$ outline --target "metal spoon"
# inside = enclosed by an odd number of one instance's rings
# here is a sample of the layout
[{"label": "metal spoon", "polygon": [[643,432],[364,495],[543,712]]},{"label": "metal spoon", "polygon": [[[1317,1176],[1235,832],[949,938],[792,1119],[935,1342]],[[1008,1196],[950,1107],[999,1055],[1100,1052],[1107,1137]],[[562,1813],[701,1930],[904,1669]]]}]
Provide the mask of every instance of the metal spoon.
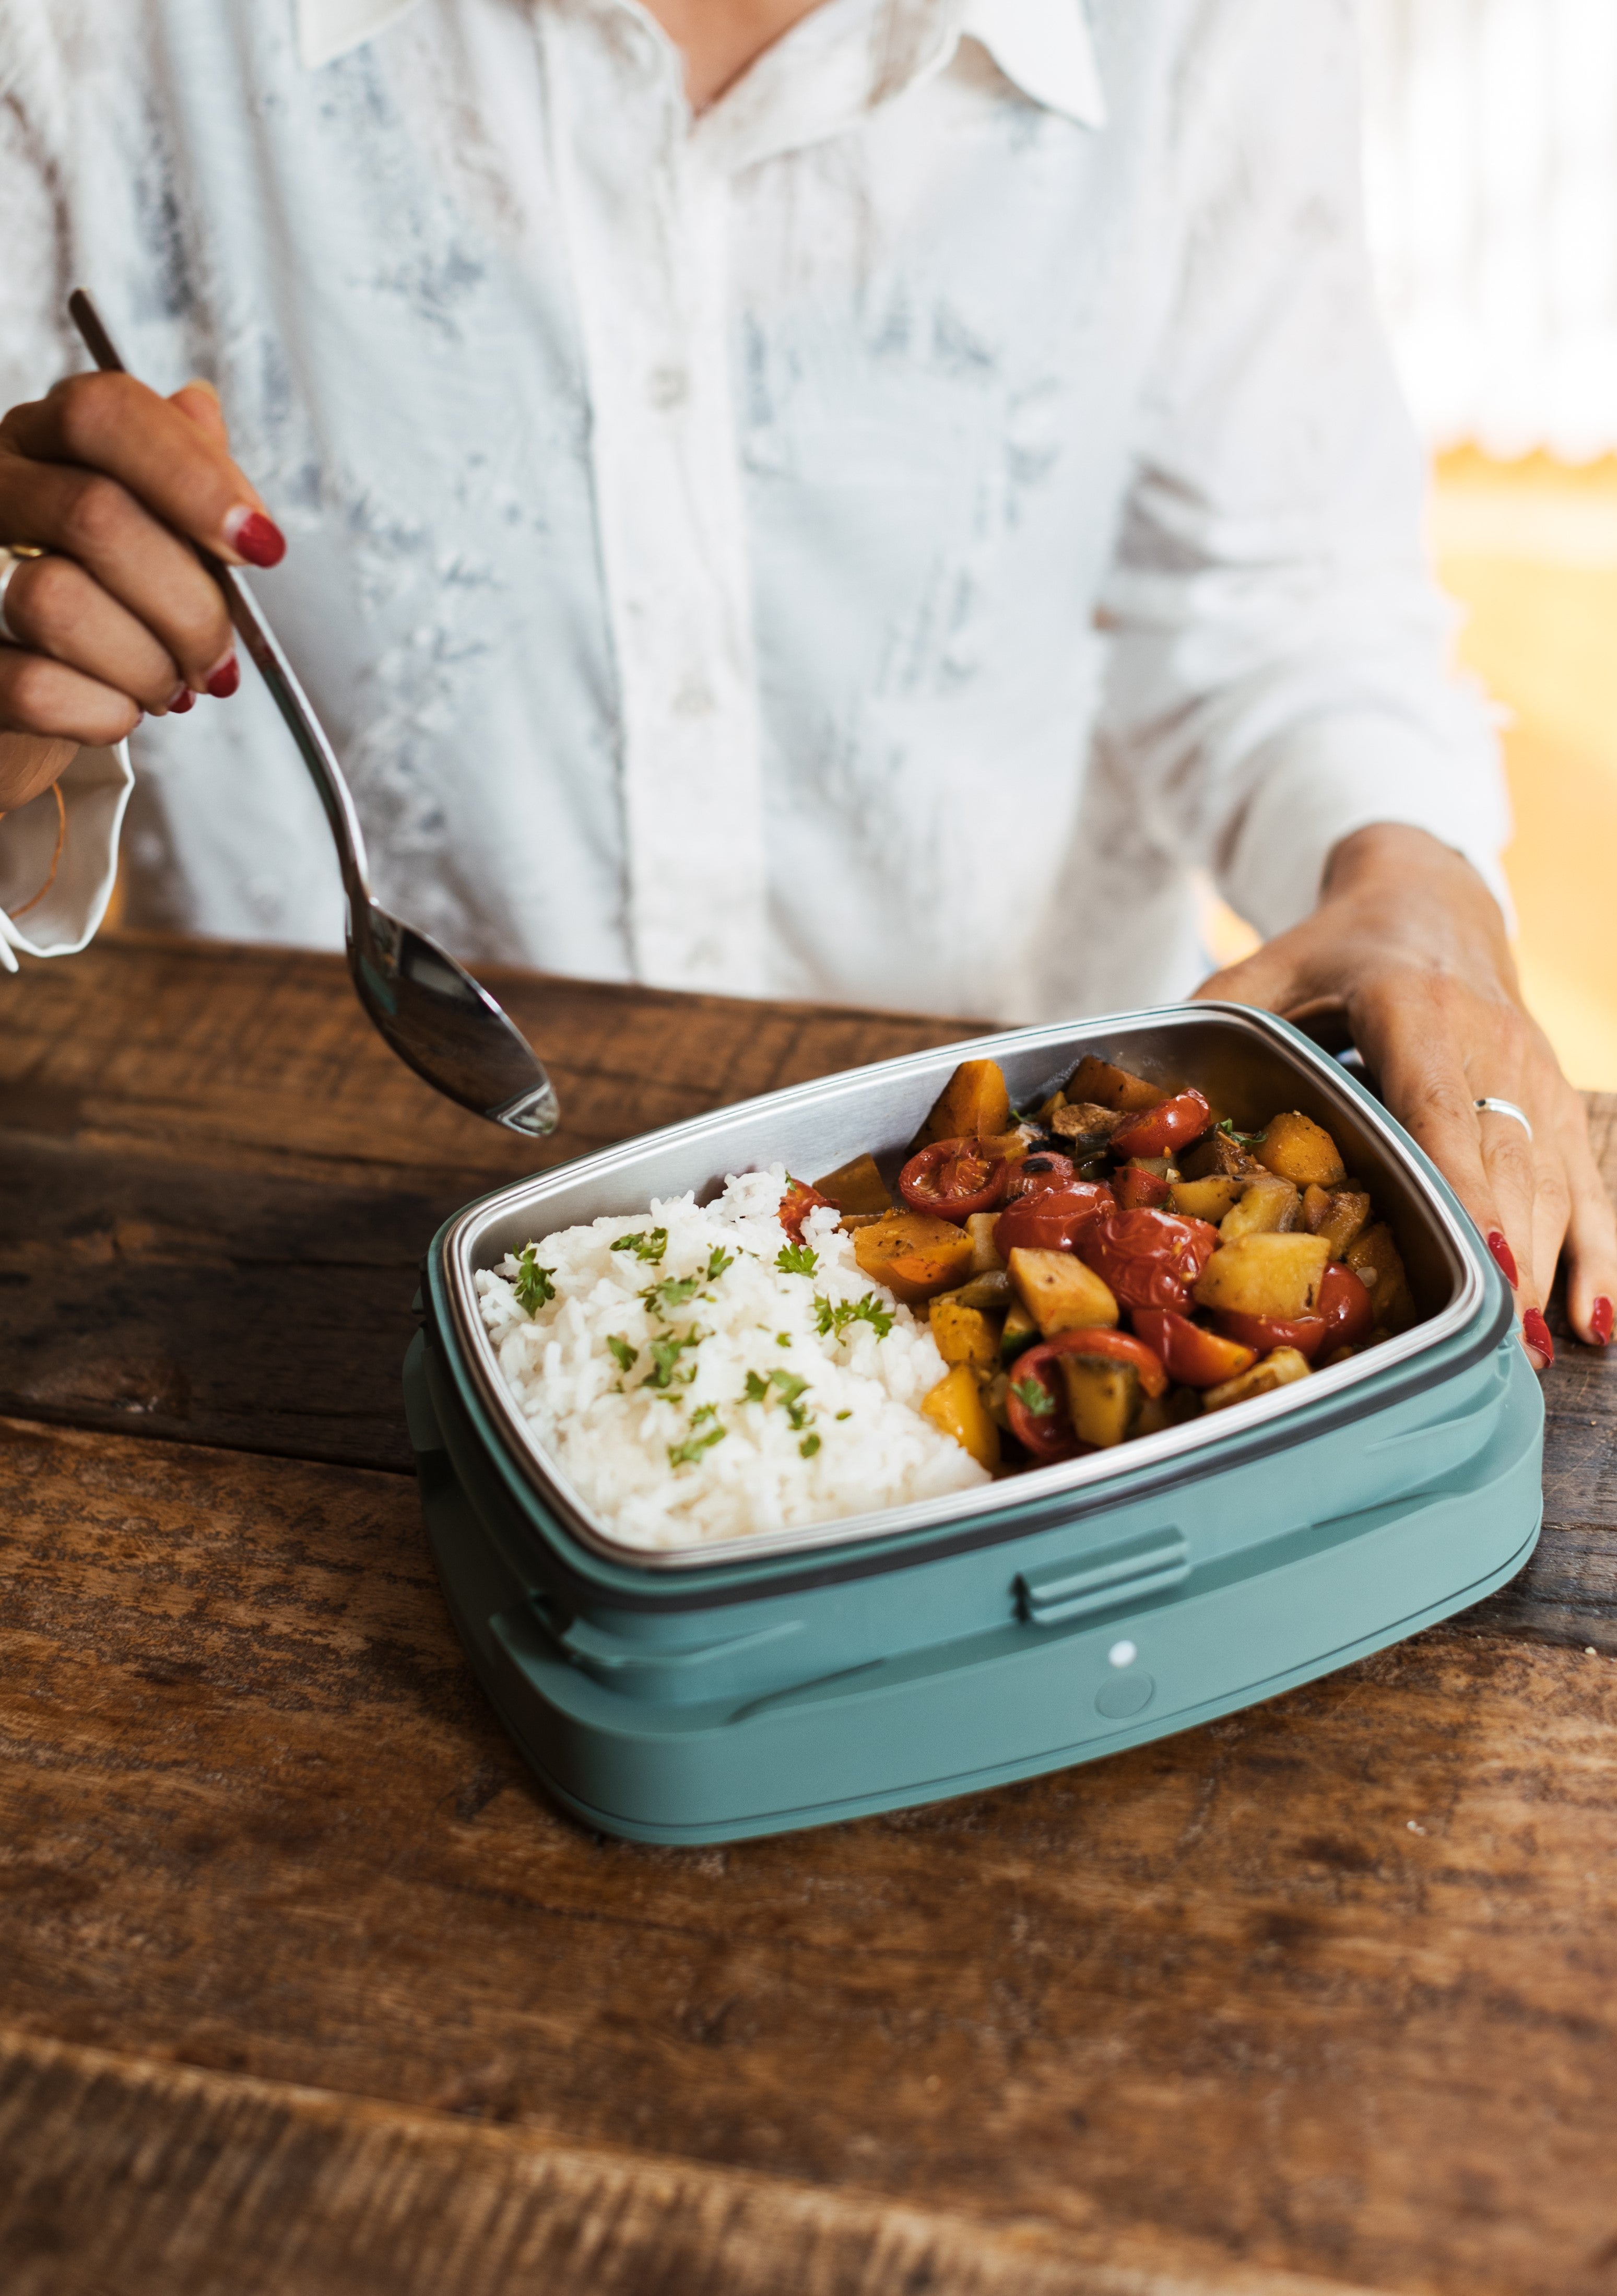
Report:
[{"label": "metal spoon", "polygon": [[[482,1116],[526,1136],[547,1136],[559,1122],[559,1104],[545,1070],[500,1004],[457,963],[430,939],[382,909],[372,893],[361,827],[336,755],[250,589],[238,572],[199,548],[198,555],[221,588],[234,628],[270,690],[320,796],[335,843],[346,896],[346,944],[350,970],[360,1004],[391,1049],[436,1090]],[[80,289],[70,295],[68,309],[94,362],[103,371],[127,372],[89,297]]]}]

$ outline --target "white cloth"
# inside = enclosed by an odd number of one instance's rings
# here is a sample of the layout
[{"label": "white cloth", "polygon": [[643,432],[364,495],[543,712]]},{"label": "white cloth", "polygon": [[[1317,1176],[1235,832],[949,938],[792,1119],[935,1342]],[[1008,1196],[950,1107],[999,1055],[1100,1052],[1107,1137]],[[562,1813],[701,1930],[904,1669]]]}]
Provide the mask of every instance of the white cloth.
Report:
[{"label": "white cloth", "polygon": [[[826,0],[694,122],[673,46],[634,0],[0,0],[0,400],[36,395],[76,358],[61,313],[73,276],[93,289],[135,372],[166,390],[198,372],[218,381],[238,450],[291,542],[260,590],[352,775],[383,898],[465,955],[663,984],[1034,1017],[1180,994],[1199,964],[1190,873],[1208,867],[1237,910],[1270,933],[1309,911],[1330,846],[1375,819],[1418,823],[1496,873],[1506,807],[1484,707],[1445,672],[1446,619],[1417,542],[1420,470],[1375,322],[1359,226],[1353,16],[1339,0],[1095,0],[1088,21],[1077,0]],[[334,942],[341,900],[313,794],[250,670],[240,698],[139,730],[127,860],[132,917],[218,934]]]}]

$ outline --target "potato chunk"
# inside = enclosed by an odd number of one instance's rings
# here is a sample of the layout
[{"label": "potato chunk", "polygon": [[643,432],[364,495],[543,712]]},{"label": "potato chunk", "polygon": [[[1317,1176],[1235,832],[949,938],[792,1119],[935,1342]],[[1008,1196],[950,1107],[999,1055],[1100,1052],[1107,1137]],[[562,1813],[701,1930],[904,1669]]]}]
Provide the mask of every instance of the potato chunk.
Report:
[{"label": "potato chunk", "polygon": [[1064,1331],[1096,1326],[1115,1327],[1120,1320],[1119,1302],[1104,1281],[1070,1252],[1017,1247],[1010,1252],[1008,1264],[1012,1284],[1046,1339]]},{"label": "potato chunk", "polygon": [[1140,1378],[1133,1366],[1104,1358],[1066,1355],[1058,1358],[1074,1430],[1081,1440],[1109,1448],[1127,1439],[1140,1406]]},{"label": "potato chunk", "polygon": [[1179,1180],[1172,1185],[1173,1208],[1178,1213],[1219,1225],[1235,1207],[1244,1190],[1244,1182],[1227,1176],[1215,1176],[1194,1180]]},{"label": "potato chunk", "polygon": [[991,1473],[998,1467],[1000,1455],[999,1432],[972,1369],[964,1363],[956,1364],[921,1401],[920,1411],[941,1431],[952,1437],[981,1466]]},{"label": "potato chunk", "polygon": [[1328,1191],[1315,1184],[1306,1191],[1303,1201],[1303,1223],[1309,1232],[1325,1236],[1330,1244],[1333,1259],[1342,1260],[1368,1222],[1372,1200],[1367,1193],[1349,1187]]},{"label": "potato chunk", "polygon": [[855,1258],[861,1270],[891,1291],[898,1300],[911,1307],[961,1284],[972,1272],[972,1240],[962,1228],[928,1214],[896,1210],[881,1216],[854,1234]]},{"label": "potato chunk", "polygon": [[837,1207],[841,1213],[861,1215],[884,1212],[892,1210],[892,1198],[872,1155],[865,1153],[813,1183],[816,1191]]},{"label": "potato chunk", "polygon": [[973,1060],[960,1063],[939,1096],[913,1144],[917,1148],[939,1140],[1004,1135],[1011,1126],[1009,1092],[998,1064],[991,1060]]},{"label": "potato chunk", "polygon": [[999,1320],[981,1308],[966,1303],[958,1292],[939,1295],[931,1301],[928,1322],[932,1338],[946,1365],[964,1364],[993,1370],[999,1361]]},{"label": "potato chunk", "polygon": [[1301,1234],[1256,1233],[1223,1243],[1214,1251],[1194,1291],[1197,1303],[1205,1307],[1285,1320],[1299,1317],[1313,1310],[1329,1254],[1325,1240]]},{"label": "potato chunk", "polygon": [[1345,1262],[1369,1292],[1376,1329],[1392,1336],[1409,1327],[1417,1318],[1417,1309],[1408,1285],[1404,1265],[1389,1226],[1380,1222],[1365,1232],[1346,1252]]},{"label": "potato chunk", "polygon": [[1301,1225],[1302,1201],[1294,1183],[1267,1175],[1243,1184],[1241,1197],[1219,1225],[1220,1237],[1230,1242],[1244,1234],[1292,1232]]},{"label": "potato chunk", "polygon": [[964,1225],[973,1246],[972,1267],[974,1274],[982,1274],[1004,1268],[1005,1262],[995,1243],[993,1231],[999,1214],[996,1211],[969,1215]]},{"label": "potato chunk", "polygon": [[1301,1187],[1314,1183],[1328,1188],[1339,1185],[1345,1177],[1345,1167],[1333,1138],[1325,1129],[1301,1112],[1294,1111],[1280,1113],[1270,1120],[1260,1141],[1254,1144],[1254,1153],[1266,1168]]},{"label": "potato chunk", "polygon": [[1217,1387],[1205,1390],[1202,1398],[1203,1411],[1215,1411],[1267,1392],[1309,1375],[1310,1367],[1305,1357],[1293,1348],[1276,1349],[1247,1371]]},{"label": "potato chunk", "polygon": [[1092,1055],[1084,1056],[1063,1088],[1067,1101],[1073,1103],[1090,1102],[1114,1111],[1136,1112],[1154,1107],[1170,1095],[1161,1087]]}]

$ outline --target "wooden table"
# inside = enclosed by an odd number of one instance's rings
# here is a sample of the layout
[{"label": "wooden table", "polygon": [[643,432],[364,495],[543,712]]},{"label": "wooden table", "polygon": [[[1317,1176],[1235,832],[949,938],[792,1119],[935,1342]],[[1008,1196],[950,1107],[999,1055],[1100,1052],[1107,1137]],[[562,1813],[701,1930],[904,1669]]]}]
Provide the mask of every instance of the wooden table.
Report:
[{"label": "wooden table", "polygon": [[[1330,2288],[1605,2296],[1617,2288],[1617,1488],[1613,1436],[1617,1365],[1566,1342],[1549,1383],[1548,1521],[1536,1561],[1513,1587],[1454,1623],[1252,1712],[1087,1767],[924,1810],[726,1850],[648,1849],[590,1836],[546,1804],[492,1719],[447,1625],[410,1480],[398,1381],[419,1254],[445,1210],[530,1162],[531,1151],[435,1101],[366,1032],[335,961],[125,939],[0,987],[0,2286],[11,2296],[323,2296],[879,2292],[1292,2295]],[[500,985],[551,1061],[569,1119],[556,1157],[777,1084],[957,1036],[964,1025],[512,980]],[[1597,1106],[1608,1171],[1617,1166],[1617,1099]]]}]

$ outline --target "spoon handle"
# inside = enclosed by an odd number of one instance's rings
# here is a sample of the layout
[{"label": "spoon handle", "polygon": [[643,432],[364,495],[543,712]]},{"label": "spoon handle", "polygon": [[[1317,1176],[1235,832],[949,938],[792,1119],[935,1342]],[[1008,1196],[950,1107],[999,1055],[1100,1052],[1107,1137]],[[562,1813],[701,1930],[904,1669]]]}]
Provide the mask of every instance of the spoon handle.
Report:
[{"label": "spoon handle", "polygon": [[[232,623],[275,701],[320,797],[335,843],[345,890],[353,912],[362,914],[372,900],[363,834],[349,789],[331,744],[259,604],[240,574],[194,543],[195,554],[221,588]],[[70,295],[68,310],[96,366],[105,372],[127,373],[89,296],[80,288]]]}]

